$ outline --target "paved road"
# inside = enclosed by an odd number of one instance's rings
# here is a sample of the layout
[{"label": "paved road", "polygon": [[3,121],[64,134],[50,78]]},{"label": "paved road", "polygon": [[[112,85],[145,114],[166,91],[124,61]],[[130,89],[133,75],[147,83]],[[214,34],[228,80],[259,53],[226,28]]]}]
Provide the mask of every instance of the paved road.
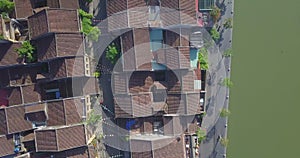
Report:
[{"label": "paved road", "polygon": [[[223,108],[228,108],[229,99],[226,99],[223,101],[219,101],[224,96],[216,95],[211,95],[216,97],[210,99],[215,100],[207,103],[213,104],[206,110],[212,110],[215,112],[214,119],[211,119],[205,123],[205,118],[203,124],[208,126],[208,134],[207,139],[201,144],[200,151],[200,158],[222,158],[226,157],[226,149],[220,144],[219,137],[226,138],[227,136],[227,124],[228,120],[227,118],[217,117],[218,112]],[[219,49],[220,53],[222,53],[229,48],[231,48],[232,36],[232,29],[226,29],[222,27],[220,30],[221,34],[221,40],[219,44]],[[233,0],[220,0],[219,4],[223,2],[225,6],[224,11],[221,18],[219,22],[220,26],[227,18],[233,18]],[[231,63],[231,58],[223,58],[220,65],[225,67],[225,74],[219,70],[216,71],[216,76],[222,76],[230,78],[230,71],[229,71]],[[226,88],[225,93],[225,98],[229,95],[229,89]],[[213,90],[216,90],[216,86],[212,85],[210,88]],[[215,122],[211,121],[215,119]],[[223,93],[222,91],[218,93]]]}]

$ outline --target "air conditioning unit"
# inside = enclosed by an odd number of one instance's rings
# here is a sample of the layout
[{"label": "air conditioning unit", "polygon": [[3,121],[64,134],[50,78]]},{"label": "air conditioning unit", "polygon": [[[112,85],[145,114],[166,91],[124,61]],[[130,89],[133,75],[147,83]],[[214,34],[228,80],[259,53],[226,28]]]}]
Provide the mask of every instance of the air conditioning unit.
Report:
[{"label": "air conditioning unit", "polygon": [[90,60],[88,56],[84,56],[84,62],[85,72],[85,76],[91,77],[89,76],[91,76],[90,65]]}]

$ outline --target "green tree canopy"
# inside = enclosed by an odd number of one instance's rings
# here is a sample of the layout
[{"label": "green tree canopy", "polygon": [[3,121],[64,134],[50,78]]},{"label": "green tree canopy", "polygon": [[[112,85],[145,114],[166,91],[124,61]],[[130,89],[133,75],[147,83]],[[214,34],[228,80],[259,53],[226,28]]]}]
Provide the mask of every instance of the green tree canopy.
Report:
[{"label": "green tree canopy", "polygon": [[223,26],[226,28],[232,28],[232,18],[227,18],[224,23]]},{"label": "green tree canopy", "polygon": [[34,56],[34,54],[35,48],[31,45],[29,41],[25,41],[23,42],[21,47],[16,49],[16,50],[19,55],[19,57],[24,58],[28,61],[26,62],[34,62],[36,60]]},{"label": "green tree canopy", "polygon": [[112,64],[115,64],[118,58],[119,53],[115,44],[113,43],[107,47],[106,52],[106,58],[110,61],[111,61]]},{"label": "green tree canopy", "polygon": [[232,113],[227,109],[223,108],[220,113],[220,116],[223,117],[227,117]]},{"label": "green tree canopy", "polygon": [[210,14],[212,17],[215,23],[216,22],[219,20],[219,19],[221,15],[221,9],[216,6],[214,6],[210,12]]},{"label": "green tree canopy", "polygon": [[14,2],[12,2],[9,0],[0,0],[0,13],[4,12],[9,13],[11,13],[14,9]]},{"label": "green tree canopy", "polygon": [[233,82],[228,78],[224,78],[222,82],[222,85],[226,87],[231,88],[233,86]]},{"label": "green tree canopy", "polygon": [[227,147],[229,143],[229,139],[227,138],[220,138],[220,142],[222,146]]},{"label": "green tree canopy", "polygon": [[210,30],[210,34],[212,38],[215,42],[219,40],[220,38],[220,34],[217,30],[216,27],[214,27]]},{"label": "green tree canopy", "polygon": [[93,41],[98,41],[99,35],[100,37],[101,32],[99,28],[95,26],[92,26],[92,22],[91,20],[93,17],[93,15],[86,12],[81,9],[79,9],[79,14],[81,19],[82,25],[82,31],[88,38],[89,39]]},{"label": "green tree canopy", "polygon": [[200,68],[204,70],[208,70],[209,67],[208,62],[208,50],[204,47],[203,47],[199,49],[198,56],[198,61],[200,64]]},{"label": "green tree canopy", "polygon": [[231,57],[233,52],[232,48],[228,48],[230,49],[225,50],[223,54],[224,57]]},{"label": "green tree canopy", "polygon": [[196,132],[197,137],[198,139],[198,143],[200,144],[205,138],[206,140],[206,131],[202,129],[199,127],[198,128]]}]

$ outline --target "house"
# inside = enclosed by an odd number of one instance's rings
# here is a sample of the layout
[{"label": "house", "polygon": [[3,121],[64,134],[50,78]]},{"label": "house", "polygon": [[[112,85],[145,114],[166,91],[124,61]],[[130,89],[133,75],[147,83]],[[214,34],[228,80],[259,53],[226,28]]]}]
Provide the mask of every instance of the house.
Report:
[{"label": "house", "polygon": [[[121,54],[119,59],[115,66],[114,72],[112,76],[112,89],[114,96],[114,111],[116,123],[120,129],[115,131],[109,130],[113,135],[117,135],[120,139],[114,138],[105,138],[107,142],[112,142],[113,146],[119,144],[123,147],[125,157],[135,157],[154,158],[165,157],[169,158],[186,157],[190,154],[188,151],[195,151],[194,146],[189,144],[187,149],[186,137],[193,139],[197,137],[192,137],[200,127],[202,121],[200,116],[205,110],[204,104],[205,96],[205,83],[206,71],[202,70],[198,61],[198,49],[202,47],[203,41],[201,30],[197,25],[195,0],[177,0],[173,1],[159,0],[140,1],[134,0],[111,0],[107,1],[108,31],[118,34],[122,34],[111,42],[114,43]],[[165,144],[162,142],[170,142]]]},{"label": "house", "polygon": [[[18,21],[25,21],[27,26],[27,16],[28,18],[28,28],[30,42],[35,48],[36,61],[32,63],[27,63],[17,54],[16,49],[21,47],[21,42],[0,40],[0,72],[2,76],[0,79],[0,144],[3,144],[0,150],[0,157],[8,156],[12,156],[20,158],[39,157],[77,157],[94,158],[96,153],[94,148],[87,145],[88,141],[94,134],[81,123],[89,117],[92,102],[99,92],[97,79],[92,74],[94,70],[91,64],[89,55],[85,53],[84,37],[80,31],[80,23],[77,11],[78,5],[78,0],[44,0],[40,1],[32,0],[28,1],[24,0],[13,0],[16,2],[15,14],[18,18]],[[53,135],[50,141],[48,135]],[[69,137],[73,137],[72,141]]]},{"label": "house", "polygon": [[69,9],[45,9],[41,11],[29,17],[28,16],[29,37],[30,39],[34,39],[41,35],[48,33],[54,32],[55,33],[79,33],[80,31],[80,23],[77,10]]},{"label": "house", "polygon": [[79,5],[78,0],[14,0],[15,5],[14,16],[16,19],[26,18],[32,15],[45,8],[54,8],[73,9],[78,9],[79,7]]},{"label": "house", "polygon": [[171,2],[167,0],[150,0],[146,1],[134,0],[111,0],[107,2],[107,6],[108,26],[108,30],[113,30],[131,28],[141,28],[150,26],[153,27],[165,27],[174,25],[185,24],[196,24],[196,15],[195,9],[195,0],[175,0]]}]

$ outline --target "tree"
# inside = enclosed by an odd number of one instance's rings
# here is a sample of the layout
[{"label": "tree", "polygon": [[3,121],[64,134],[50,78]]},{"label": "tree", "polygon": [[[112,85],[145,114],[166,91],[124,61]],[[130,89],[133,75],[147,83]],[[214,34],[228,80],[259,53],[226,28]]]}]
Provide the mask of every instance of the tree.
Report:
[{"label": "tree", "polygon": [[220,17],[221,15],[221,9],[216,6],[214,6],[210,12],[210,14],[212,17],[214,22],[216,23]]},{"label": "tree", "polygon": [[8,0],[0,0],[0,13],[5,12],[6,13],[10,13],[14,10],[14,6],[16,6],[13,4],[15,3]]},{"label": "tree", "polygon": [[91,20],[93,17],[93,15],[86,12],[81,9],[79,9],[79,14],[81,19],[82,25],[82,30],[81,30],[88,38],[89,39],[93,41],[98,41],[99,35],[100,37],[101,32],[99,28],[95,26],[92,26],[92,22]]},{"label": "tree", "polygon": [[198,143],[200,144],[205,138],[206,140],[206,131],[202,129],[199,127],[198,128],[196,132],[197,137],[198,139]]},{"label": "tree", "polygon": [[229,143],[229,139],[227,138],[222,138],[221,136],[220,141],[221,145],[225,147],[227,147]]},{"label": "tree", "polygon": [[226,29],[231,28],[232,28],[232,18],[227,18],[224,23],[223,25]]},{"label": "tree", "polygon": [[226,50],[225,50],[223,54],[224,57],[231,57],[233,52],[231,48],[230,48]]},{"label": "tree", "polygon": [[0,34],[0,40],[4,40],[5,39],[3,35],[4,34]]},{"label": "tree", "polygon": [[208,52],[206,48],[204,47],[200,48],[200,49],[198,53],[198,61],[200,64],[200,68],[204,70],[208,70],[209,67],[208,62]]},{"label": "tree", "polygon": [[216,27],[214,27],[210,30],[210,34],[212,38],[215,42],[219,40],[220,38],[220,34],[217,30]]},{"label": "tree", "polygon": [[228,78],[224,78],[222,82],[222,85],[226,87],[231,88],[233,86],[233,82]]},{"label": "tree", "polygon": [[220,116],[223,117],[227,117],[232,113],[227,109],[223,108],[220,113]]},{"label": "tree", "polygon": [[90,113],[88,118],[86,122],[88,125],[94,125],[99,122],[102,118],[101,115],[95,114],[93,109]]},{"label": "tree", "polygon": [[21,47],[16,49],[17,53],[18,51],[19,57],[23,58],[28,62],[34,62],[36,60],[34,56],[34,54],[35,48],[31,45],[29,41],[25,41],[23,42]]},{"label": "tree", "polygon": [[115,64],[118,58],[119,53],[114,43],[113,43],[107,47],[106,52],[106,58],[110,61],[111,61],[112,64]]}]

